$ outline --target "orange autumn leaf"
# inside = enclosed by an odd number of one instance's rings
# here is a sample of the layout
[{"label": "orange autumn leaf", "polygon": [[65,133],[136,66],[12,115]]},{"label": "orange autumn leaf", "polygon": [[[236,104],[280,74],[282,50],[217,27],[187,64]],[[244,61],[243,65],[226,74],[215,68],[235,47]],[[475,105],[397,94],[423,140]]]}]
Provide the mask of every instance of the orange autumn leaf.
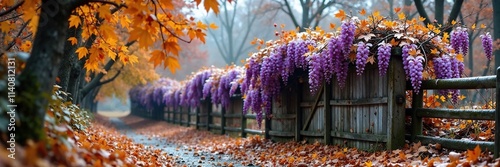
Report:
[{"label": "orange autumn leaf", "polygon": [[144,29],[138,28],[136,28],[130,32],[129,41],[132,41],[137,40],[141,48],[146,48],[153,44],[154,42],[154,40],[149,31]]},{"label": "orange autumn leaf", "polygon": [[219,12],[219,4],[217,0],[204,0],[204,6],[206,11],[208,12],[209,10],[213,10],[215,14],[218,14]]},{"label": "orange autumn leaf", "polygon": [[177,59],[177,58],[170,56],[168,56],[164,62],[164,68],[168,67],[171,72],[174,73],[175,73],[177,69],[180,69],[180,65]]},{"label": "orange autumn leaf", "polygon": [[71,15],[69,19],[69,27],[72,28],[70,27],[79,28],[77,27],[81,24],[81,20],[80,17],[75,15]]},{"label": "orange autumn leaf", "polygon": [[399,7],[395,8],[394,9],[395,13],[397,13],[401,11],[401,8]]},{"label": "orange autumn leaf", "polygon": [[150,57],[149,62],[153,62],[154,67],[155,67],[162,63],[166,58],[166,54],[163,52],[159,50],[154,50],[151,54],[151,59]]},{"label": "orange autumn leaf", "polygon": [[478,144],[473,150],[468,150],[467,149],[466,158],[469,162],[474,163],[478,161],[479,159],[479,157],[481,153],[481,149]]},{"label": "orange autumn leaf", "polygon": [[367,161],[366,163],[365,161],[365,166],[368,167],[372,167],[372,161]]},{"label": "orange autumn leaf", "polygon": [[359,12],[359,14],[364,16],[366,14],[366,10],[364,8],[360,10],[362,11]]},{"label": "orange autumn leaf", "polygon": [[336,18],[338,18],[342,20],[344,20],[346,17],[346,12],[345,14],[344,10],[339,10],[338,12],[334,14]]},{"label": "orange autumn leaf", "polygon": [[85,47],[79,47],[76,51],[76,52],[78,55],[78,59],[81,59],[86,56],[89,52],[87,48]]},{"label": "orange autumn leaf", "polygon": [[329,24],[330,29],[335,29],[335,27],[336,25],[332,23]]},{"label": "orange autumn leaf", "polygon": [[72,37],[68,38],[68,42],[69,40],[72,45],[76,45],[78,41],[77,40],[75,37]]}]

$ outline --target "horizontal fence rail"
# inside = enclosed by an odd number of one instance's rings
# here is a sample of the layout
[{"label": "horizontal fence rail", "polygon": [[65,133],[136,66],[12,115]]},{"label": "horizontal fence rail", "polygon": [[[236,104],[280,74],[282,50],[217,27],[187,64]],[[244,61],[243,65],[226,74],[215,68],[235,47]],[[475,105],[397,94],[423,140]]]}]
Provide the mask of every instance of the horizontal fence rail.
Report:
[{"label": "horizontal fence rail", "polygon": [[[405,110],[405,114],[412,117],[411,132],[409,136],[413,142],[421,141],[424,144],[435,143],[439,143],[444,147],[454,149],[472,149],[478,145],[484,150],[493,150],[495,158],[499,157],[500,145],[500,124],[496,122],[500,121],[500,116],[498,106],[493,109],[431,109],[423,107],[423,98],[422,93],[418,94],[413,93],[412,108],[408,108]],[[451,139],[427,136],[422,135],[422,118],[446,118],[453,119],[476,120],[495,120],[495,137],[494,142],[482,141],[476,141],[456,139]],[[496,104],[499,104],[500,96],[500,69],[499,67],[497,70],[497,75],[490,76],[472,77],[465,78],[443,79],[426,80],[422,82],[421,90],[434,90],[457,89],[491,89],[495,88],[496,94]],[[409,86],[412,84],[407,84],[407,90],[413,90]]]}]

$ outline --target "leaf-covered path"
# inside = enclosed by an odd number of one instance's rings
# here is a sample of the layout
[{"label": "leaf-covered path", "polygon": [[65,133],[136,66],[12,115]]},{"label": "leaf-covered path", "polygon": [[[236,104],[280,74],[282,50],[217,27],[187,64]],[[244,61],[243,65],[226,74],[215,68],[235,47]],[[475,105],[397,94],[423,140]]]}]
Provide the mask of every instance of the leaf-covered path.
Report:
[{"label": "leaf-covered path", "polygon": [[[151,120],[143,120],[136,122],[127,122],[130,124],[127,124],[119,118],[110,118],[110,121],[117,131],[125,135],[136,143],[145,145],[146,146],[154,147],[156,149],[160,149],[165,152],[170,156],[174,157],[176,165],[183,166],[241,166],[238,162],[232,159],[230,155],[222,154],[218,152],[208,152],[204,150],[200,150],[187,145],[182,145],[172,142],[165,138],[161,138],[158,136],[150,136],[134,132],[140,128],[146,128],[153,125],[158,122]],[[165,131],[169,131],[166,128]]]},{"label": "leaf-covered path", "polygon": [[175,159],[178,164],[189,166],[472,166],[499,166],[498,159],[494,160],[492,154],[484,152],[478,148],[474,150],[464,151],[453,151],[442,147],[438,144],[423,145],[419,143],[407,144],[405,148],[391,151],[368,152],[340,146],[330,146],[317,143],[295,142],[275,143],[257,136],[253,136],[246,138],[230,137],[226,135],[219,135],[203,130],[197,130],[193,128],[170,124],[164,121],[155,121],[129,115],[121,118],[112,118],[111,120],[118,130],[125,134],[136,142],[164,150]]}]

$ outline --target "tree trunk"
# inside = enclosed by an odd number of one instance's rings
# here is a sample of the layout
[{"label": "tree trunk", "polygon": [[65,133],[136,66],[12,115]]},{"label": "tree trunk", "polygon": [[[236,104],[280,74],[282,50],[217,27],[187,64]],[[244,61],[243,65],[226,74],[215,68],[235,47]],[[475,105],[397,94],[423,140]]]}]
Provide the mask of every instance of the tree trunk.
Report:
[{"label": "tree trunk", "polygon": [[[71,78],[71,71],[73,67],[77,62],[77,56],[75,52],[77,48],[78,45],[72,45],[71,41],[66,41],[64,49],[64,55],[61,66],[58,75],[60,81],[57,85],[61,86],[61,90],[68,92],[68,88],[70,80],[75,78]],[[67,39],[74,36],[74,34],[81,34],[82,29],[81,28],[75,29],[76,28],[71,28],[70,30],[69,28],[66,38]],[[81,40],[80,35],[77,35],[77,37],[75,37],[79,41]]]},{"label": "tree trunk", "polygon": [[[493,36],[493,40],[495,41],[500,38],[500,1],[496,0],[492,0],[493,11],[494,31]],[[500,66],[500,50],[495,50],[494,53],[495,61],[495,65],[494,69],[495,69]],[[495,72],[496,75],[496,70],[494,70]]]},{"label": "tree trunk", "polygon": [[444,0],[435,0],[435,19],[439,25],[440,24],[443,25],[444,9]]},{"label": "tree trunk", "polygon": [[16,98],[17,111],[19,118],[16,123],[16,127],[21,133],[16,133],[16,142],[24,145],[29,138],[35,141],[42,140],[44,135],[44,119],[48,106],[48,99],[50,98],[61,61],[63,57],[66,34],[68,29],[68,21],[71,11],[75,7],[66,1],[43,0],[41,8],[40,18],[31,54],[26,64],[26,67],[18,78],[18,84],[16,88],[18,95]]}]

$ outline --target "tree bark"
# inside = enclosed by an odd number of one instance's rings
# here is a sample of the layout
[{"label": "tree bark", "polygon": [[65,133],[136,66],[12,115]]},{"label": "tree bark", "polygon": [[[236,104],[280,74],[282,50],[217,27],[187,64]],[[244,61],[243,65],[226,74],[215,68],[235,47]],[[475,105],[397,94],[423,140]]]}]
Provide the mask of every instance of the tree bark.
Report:
[{"label": "tree bark", "polygon": [[[60,81],[57,85],[61,86],[61,90],[68,92],[68,88],[69,84],[73,78],[71,77],[72,71],[73,66],[78,62],[77,56],[75,52],[77,48],[78,45],[72,45],[71,41],[66,41],[64,49],[64,55],[61,66],[58,75]],[[80,35],[82,31],[81,27],[77,28],[72,28],[68,30],[68,35],[67,33],[66,39],[73,37],[77,38],[77,41],[81,41],[81,35]]]},{"label": "tree bark", "polygon": [[17,111],[19,119],[16,123],[16,129],[24,133],[16,133],[16,142],[24,145],[29,138],[35,141],[42,140],[44,135],[44,119],[48,106],[48,100],[51,95],[55,81],[64,52],[64,46],[66,39],[68,27],[68,21],[71,11],[77,6],[68,1],[43,0],[41,7],[40,18],[31,54],[26,64],[26,67],[18,78],[18,84],[16,87],[18,95],[16,98]]}]

